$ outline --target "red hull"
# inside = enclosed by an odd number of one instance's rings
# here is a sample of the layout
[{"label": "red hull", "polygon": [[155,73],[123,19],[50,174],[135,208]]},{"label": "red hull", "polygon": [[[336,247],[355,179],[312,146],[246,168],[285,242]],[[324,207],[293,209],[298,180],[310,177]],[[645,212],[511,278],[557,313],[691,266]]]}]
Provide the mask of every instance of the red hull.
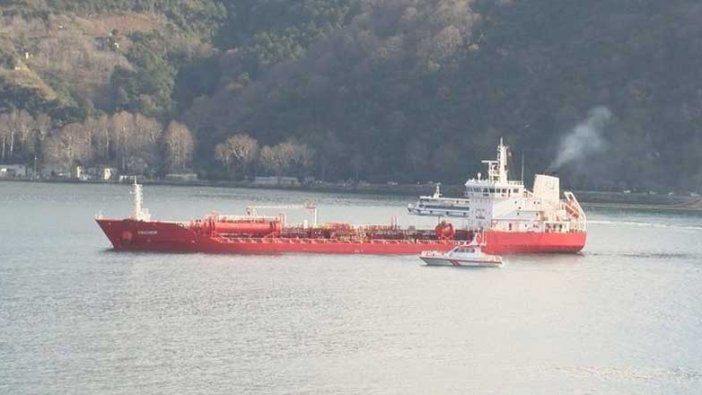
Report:
[{"label": "red hull", "polygon": [[96,220],[116,250],[176,252],[196,252],[220,254],[268,254],[291,253],[350,254],[366,254],[389,255],[416,254],[426,250],[448,251],[460,241],[446,240],[390,240],[346,241],[334,239],[266,237],[225,237],[201,235],[184,224],[168,222],[144,222],[129,220]]},{"label": "red hull", "polygon": [[586,241],[586,232],[553,233],[535,232],[512,232],[484,231],[485,245],[482,250],[487,253],[492,255],[539,253],[577,253],[584,248]]},{"label": "red hull", "polygon": [[[241,237],[223,237],[199,232],[188,224],[169,222],[122,220],[107,220],[99,219],[97,222],[112,244],[115,250],[231,254],[269,254],[292,253],[349,254],[366,254],[387,255],[418,254],[422,251],[430,250],[447,251],[463,241],[438,239],[428,240],[405,239],[401,240],[387,240],[381,239],[362,241],[349,241],[332,238]],[[528,253],[546,253],[553,252],[574,253],[580,251],[585,243],[585,233],[524,233],[487,231],[485,236],[487,244],[483,251],[492,254]]]}]

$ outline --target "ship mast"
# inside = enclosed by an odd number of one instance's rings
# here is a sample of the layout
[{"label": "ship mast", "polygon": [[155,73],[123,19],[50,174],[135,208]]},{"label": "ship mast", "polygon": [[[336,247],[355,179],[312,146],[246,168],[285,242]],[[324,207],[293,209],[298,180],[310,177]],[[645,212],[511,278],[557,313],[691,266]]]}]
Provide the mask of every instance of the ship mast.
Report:
[{"label": "ship mast", "polygon": [[150,214],[147,209],[143,208],[143,196],[142,185],[137,183],[137,178],[135,175],[134,180],[132,193],[133,195],[133,212],[131,218],[137,221],[150,221]]},{"label": "ship mast", "polygon": [[502,143],[504,139],[500,138],[500,142],[497,148],[497,160],[483,160],[482,163],[487,164],[488,170],[488,180],[492,182],[501,183],[508,183],[508,147]]},{"label": "ship mast", "polygon": [[506,183],[508,180],[508,147],[503,144],[503,140],[504,139],[500,138],[500,143],[498,146],[498,182],[502,183]]}]

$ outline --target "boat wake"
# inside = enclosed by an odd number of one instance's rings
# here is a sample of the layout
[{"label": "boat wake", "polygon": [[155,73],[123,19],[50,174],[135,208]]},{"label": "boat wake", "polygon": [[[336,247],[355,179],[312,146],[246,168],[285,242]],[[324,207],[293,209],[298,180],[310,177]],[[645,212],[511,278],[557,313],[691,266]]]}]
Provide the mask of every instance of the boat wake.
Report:
[{"label": "boat wake", "polygon": [[628,252],[585,252],[584,255],[592,256],[611,257],[637,258],[648,259],[702,259],[702,256],[698,254],[676,253],[666,253]]},{"label": "boat wake", "polygon": [[556,367],[552,369],[555,372],[578,378],[596,378],[604,380],[638,381],[653,382],[677,382],[682,383],[695,381],[699,381],[702,377],[700,372],[683,368],[623,368],[611,367],[589,366],[578,366],[576,367]]},{"label": "boat wake", "polygon": [[588,224],[605,225],[630,226],[635,227],[657,228],[662,229],[674,230],[695,231],[702,231],[702,226],[673,225],[667,224],[644,222],[622,221],[600,220],[590,220]]}]

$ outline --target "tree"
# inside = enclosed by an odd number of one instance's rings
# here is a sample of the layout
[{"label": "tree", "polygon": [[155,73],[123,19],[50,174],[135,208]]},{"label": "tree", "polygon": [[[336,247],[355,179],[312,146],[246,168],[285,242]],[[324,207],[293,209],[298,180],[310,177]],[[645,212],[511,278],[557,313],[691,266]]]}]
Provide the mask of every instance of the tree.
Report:
[{"label": "tree", "polygon": [[81,123],[72,123],[66,125],[57,132],[46,139],[43,148],[43,156],[46,162],[58,165],[68,170],[72,165],[79,162],[82,163],[90,160],[93,152],[90,141],[90,131]]},{"label": "tree", "polygon": [[170,171],[184,170],[191,164],[194,145],[193,137],[189,129],[184,125],[175,121],[171,121],[167,127],[163,137],[163,142],[166,157],[165,160],[167,167]]},{"label": "tree", "polygon": [[279,178],[286,172],[292,170],[296,172],[298,176],[304,175],[301,173],[313,166],[314,151],[305,144],[298,143],[294,141],[287,141],[278,144],[272,147],[266,146],[261,150],[260,159],[262,166],[275,174]]},{"label": "tree", "polygon": [[48,135],[52,126],[52,119],[46,113],[41,113],[36,116],[34,125],[35,129],[35,133],[34,134],[35,138],[34,145],[35,143],[34,153],[41,152],[41,147],[43,143]]},{"label": "tree", "polygon": [[133,128],[133,114],[124,111],[111,115],[109,121],[108,130],[110,146],[112,146],[109,149],[122,170],[126,170],[127,145],[127,141],[131,136]]},{"label": "tree", "polygon": [[147,117],[141,114],[134,115],[133,132],[127,142],[128,170],[138,173],[144,173],[147,169],[151,169],[155,168],[159,159],[158,150],[158,146],[163,130],[161,123],[155,119]]},{"label": "tree", "polygon": [[315,153],[308,145],[292,141],[288,141],[281,144],[280,145],[284,155],[287,159],[289,163],[288,166],[297,176],[304,176],[309,169],[313,166]]},{"label": "tree", "polygon": [[110,161],[110,149],[111,145],[109,129],[110,129],[110,118],[106,115],[101,115],[97,117],[92,117],[85,120],[84,124],[90,133],[92,142],[95,149],[96,160],[106,163]]},{"label": "tree", "polygon": [[10,145],[10,141],[12,137],[13,131],[11,124],[10,117],[8,113],[0,114],[0,127],[1,151],[1,157],[0,157],[3,162],[6,160],[7,152],[8,145]]},{"label": "tree", "polygon": [[162,124],[156,120],[140,114],[132,114],[124,111],[111,116],[108,123],[108,130],[110,151],[114,151],[115,158],[123,170],[135,173],[142,173],[149,169],[154,169],[158,163],[159,157],[158,150],[162,132]]},{"label": "tree", "polygon": [[259,149],[258,142],[247,134],[237,134],[227,139],[224,143],[218,144],[215,149],[215,158],[223,164],[229,173],[233,172],[232,166],[236,166],[240,168],[245,175],[250,165],[256,160],[259,154]]},{"label": "tree", "polygon": [[20,148],[21,154],[32,154],[34,149],[34,133],[35,129],[34,125],[35,121],[31,114],[24,110],[14,113],[14,126]]},{"label": "tree", "polygon": [[260,154],[260,161],[262,166],[266,169],[274,173],[276,177],[281,178],[288,166],[288,162],[283,155],[282,151],[278,145],[272,148],[268,146],[264,146]]}]

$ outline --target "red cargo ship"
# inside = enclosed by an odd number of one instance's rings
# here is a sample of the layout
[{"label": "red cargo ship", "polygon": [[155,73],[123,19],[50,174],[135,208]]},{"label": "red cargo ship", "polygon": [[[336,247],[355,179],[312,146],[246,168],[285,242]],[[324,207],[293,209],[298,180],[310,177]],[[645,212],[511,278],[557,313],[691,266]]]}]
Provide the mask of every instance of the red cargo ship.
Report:
[{"label": "red cargo ship", "polygon": [[345,254],[417,254],[425,250],[435,250],[448,251],[458,244],[469,242],[474,239],[474,233],[466,230],[455,230],[450,223],[441,221],[435,229],[421,230],[410,228],[401,228],[397,224],[357,226],[337,223],[316,225],[316,208],[309,205],[305,208],[315,209],[315,222],[311,227],[304,224],[290,226],[285,224],[284,217],[269,217],[257,216],[254,208],[245,216],[231,216],[213,215],[189,222],[174,222],[152,221],[148,212],[142,208],[142,187],[134,182],[134,213],[129,219],[95,219],[116,250],[251,254],[302,253]]},{"label": "red cargo ship", "polygon": [[[536,253],[577,253],[584,247],[586,240],[586,216],[574,195],[566,191],[561,199],[558,177],[536,174],[533,192],[526,189],[522,181],[508,180],[508,148],[500,141],[497,160],[482,161],[488,165],[488,178],[483,178],[479,172],[478,177],[467,181],[464,197],[458,198],[442,197],[438,186],[434,196],[422,196],[417,203],[407,206],[410,214],[440,217],[435,229],[400,228],[394,221],[389,225],[316,224],[316,209],[310,206],[304,207],[315,210],[314,224],[287,225],[282,217],[264,217],[256,215],[255,208],[251,208],[247,216],[231,216],[213,215],[189,222],[174,222],[152,221],[148,212],[142,208],[142,188],[134,181],[134,213],[130,219],[96,219],[98,223],[116,250],[253,254],[297,253],[350,254],[418,254],[425,250],[447,251],[462,243],[481,243],[483,251],[489,254]],[[440,219],[445,217],[452,218],[460,226]]]}]

